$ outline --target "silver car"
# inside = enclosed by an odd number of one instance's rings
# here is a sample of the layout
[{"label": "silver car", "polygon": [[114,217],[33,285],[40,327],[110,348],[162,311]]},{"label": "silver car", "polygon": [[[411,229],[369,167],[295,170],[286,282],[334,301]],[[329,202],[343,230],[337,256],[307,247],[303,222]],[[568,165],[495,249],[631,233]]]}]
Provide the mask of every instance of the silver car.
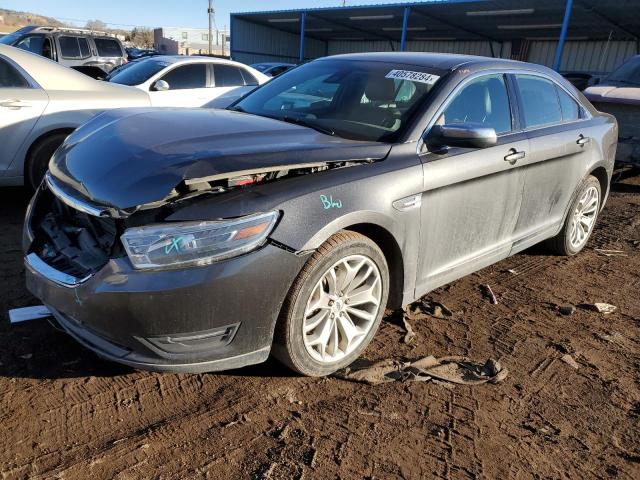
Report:
[{"label": "silver car", "polygon": [[40,183],[52,154],[72,131],[97,114],[109,109],[121,107],[150,106],[150,98],[146,93],[134,88],[97,81],[81,73],[29,52],[0,44],[0,145],[0,185],[19,185],[26,183],[34,187]]}]

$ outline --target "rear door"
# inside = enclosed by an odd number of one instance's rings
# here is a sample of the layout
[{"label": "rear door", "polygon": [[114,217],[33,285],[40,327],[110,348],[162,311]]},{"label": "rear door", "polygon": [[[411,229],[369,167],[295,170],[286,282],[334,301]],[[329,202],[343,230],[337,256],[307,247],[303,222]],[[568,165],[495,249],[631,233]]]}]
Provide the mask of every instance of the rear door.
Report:
[{"label": "rear door", "polygon": [[17,152],[40,117],[48,102],[48,97],[44,91],[31,82],[5,57],[0,56],[0,146],[0,172],[4,173],[11,164]]},{"label": "rear door", "polygon": [[450,147],[444,152],[427,152],[422,155],[424,178],[421,213],[421,246],[416,287],[416,296],[504,258],[510,254],[524,186],[524,174],[518,159],[528,155],[528,139],[517,127],[512,91],[508,86],[506,74],[496,73],[471,77],[462,82],[446,100],[442,110],[435,116],[437,125],[451,125],[470,124],[494,128],[498,136],[497,145],[482,149]]},{"label": "rear door", "polygon": [[95,46],[95,53],[97,57],[93,63],[95,63],[108,73],[116,67],[125,63],[126,54],[123,49],[121,44],[116,38],[93,37],[92,39]]},{"label": "rear door", "polygon": [[213,86],[210,101],[206,107],[219,108],[225,108],[229,105],[254,89],[258,84],[258,80],[246,70],[234,65],[216,63],[213,66]]},{"label": "rear door", "polygon": [[199,107],[207,103],[210,99],[211,89],[206,86],[209,84],[207,63],[202,62],[187,64],[180,64],[161,76],[158,80],[164,80],[169,86],[169,90],[161,91],[151,91],[149,92],[153,106],[194,107]]},{"label": "rear door", "polygon": [[519,102],[519,106],[523,127],[530,142],[530,152],[521,163],[525,166],[525,186],[521,211],[516,230],[516,240],[514,244],[514,251],[522,250],[556,233],[564,219],[565,212],[575,190],[583,177],[592,154],[592,145],[588,114],[578,103],[568,91],[547,77],[533,74],[517,74],[512,77]]},{"label": "rear door", "polygon": [[86,37],[74,35],[57,35],[58,49],[58,61],[66,66],[75,67],[85,65],[92,55],[89,43]]}]

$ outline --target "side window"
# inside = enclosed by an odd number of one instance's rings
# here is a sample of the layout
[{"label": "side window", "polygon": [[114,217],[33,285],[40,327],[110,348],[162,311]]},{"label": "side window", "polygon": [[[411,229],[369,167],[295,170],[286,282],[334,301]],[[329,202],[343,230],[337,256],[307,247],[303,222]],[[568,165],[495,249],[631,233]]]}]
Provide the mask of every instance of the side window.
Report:
[{"label": "side window", "polygon": [[78,42],[80,50],[81,58],[86,58],[90,56],[89,46],[88,43],[87,39],[83,37],[78,37]]},{"label": "side window", "polygon": [[512,119],[508,94],[503,74],[494,74],[480,77],[472,81],[461,90],[446,108],[436,123],[441,125],[448,124],[475,124],[493,128],[497,134],[503,134],[512,131]]},{"label": "side window", "polygon": [[98,56],[103,57],[119,57],[123,56],[122,49],[121,51],[120,45],[117,41],[112,39],[98,38],[94,38],[94,42],[98,53]]},{"label": "side window", "polygon": [[16,47],[39,55],[43,55],[43,45],[44,37],[40,35],[32,35],[24,38],[15,45]]},{"label": "side window", "polygon": [[204,62],[176,67],[161,78],[169,84],[170,90],[202,88],[206,88],[206,65]]},{"label": "side window", "polygon": [[78,37],[66,36],[59,36],[58,40],[60,47],[62,57],[68,59],[76,59],[81,58],[80,48],[78,41]]},{"label": "side window", "polygon": [[257,80],[251,73],[244,69],[240,69],[242,75],[244,80],[244,84],[248,86],[256,86],[260,83]]},{"label": "side window", "polygon": [[3,59],[0,59],[0,88],[25,88],[29,87],[28,83],[16,69]]},{"label": "side window", "polygon": [[240,68],[229,65],[215,64],[214,69],[215,87],[221,87],[244,86],[245,84]]},{"label": "side window", "polygon": [[580,108],[576,101],[561,88],[557,86],[556,87],[560,103],[563,121],[567,122],[579,120],[580,116]]},{"label": "side window", "polygon": [[549,80],[537,76],[529,75],[516,75],[516,79],[517,87],[523,104],[525,128],[530,128],[553,124],[561,122],[563,117],[555,85]]}]

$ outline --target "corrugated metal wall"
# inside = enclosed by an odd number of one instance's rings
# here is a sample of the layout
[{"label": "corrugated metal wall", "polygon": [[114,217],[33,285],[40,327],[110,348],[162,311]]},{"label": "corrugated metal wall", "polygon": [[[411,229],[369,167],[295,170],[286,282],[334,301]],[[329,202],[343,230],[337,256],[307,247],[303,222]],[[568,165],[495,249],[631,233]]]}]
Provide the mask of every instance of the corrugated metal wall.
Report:
[{"label": "corrugated metal wall", "polygon": [[[247,64],[262,62],[276,62],[297,63],[299,56],[299,35],[292,34],[239,19],[232,18],[232,43],[231,47],[234,60]],[[325,42],[307,38],[305,42],[305,57],[310,58],[318,58],[326,55],[326,46]]]},{"label": "corrugated metal wall", "polygon": [[[491,46],[489,41],[407,41],[407,51],[426,52],[452,53],[473,55],[492,56]],[[330,41],[328,44],[328,51],[329,55],[358,52],[383,51],[399,51],[400,47],[400,42],[378,41]],[[507,58],[510,56],[510,42],[505,42],[502,51],[502,57]],[[500,48],[500,44],[494,42],[494,52],[496,57],[501,55]]]},{"label": "corrugated metal wall", "polygon": [[[581,71],[593,73],[609,73],[631,56],[638,54],[636,41],[568,41],[565,45],[560,71]],[[557,41],[532,41],[529,46],[528,61],[545,65],[552,66],[555,56]]]}]

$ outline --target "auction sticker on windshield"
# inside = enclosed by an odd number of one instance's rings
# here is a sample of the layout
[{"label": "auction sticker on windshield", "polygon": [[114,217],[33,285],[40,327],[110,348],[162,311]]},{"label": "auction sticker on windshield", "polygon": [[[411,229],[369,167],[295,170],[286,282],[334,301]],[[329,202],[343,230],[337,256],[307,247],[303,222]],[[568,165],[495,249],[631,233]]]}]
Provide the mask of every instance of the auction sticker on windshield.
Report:
[{"label": "auction sticker on windshield", "polygon": [[424,83],[429,85],[433,85],[440,77],[436,75],[430,74],[424,72],[420,72],[400,70],[391,70],[386,76],[385,78],[407,80],[415,82]]}]

